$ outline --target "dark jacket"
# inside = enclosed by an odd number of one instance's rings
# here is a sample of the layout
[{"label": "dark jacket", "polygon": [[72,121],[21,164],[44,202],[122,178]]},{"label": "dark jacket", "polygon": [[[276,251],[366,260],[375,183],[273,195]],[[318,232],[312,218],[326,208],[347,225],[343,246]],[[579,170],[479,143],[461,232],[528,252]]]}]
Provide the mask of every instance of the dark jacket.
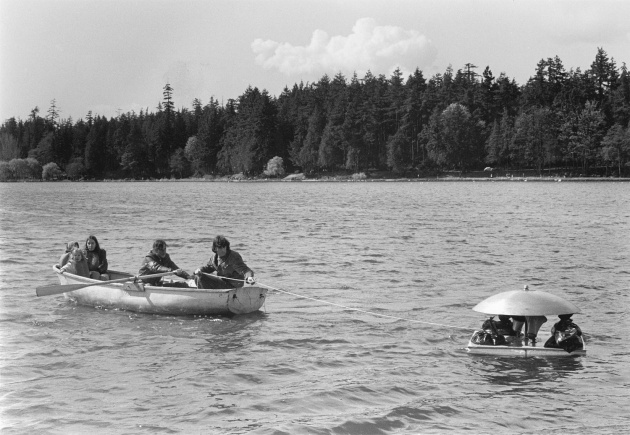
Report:
[{"label": "dark jacket", "polygon": [[572,328],[576,330],[575,331],[577,336],[582,336],[582,332],[579,326],[574,323],[571,319],[565,319],[559,321],[555,323],[551,330],[552,336],[555,336],[556,332],[564,332]]},{"label": "dark jacket", "polygon": [[[170,272],[180,268],[173,262],[168,253],[162,258],[152,251],[146,254],[138,274],[139,276],[156,274]],[[150,285],[160,285],[161,277],[152,278],[142,281]],[[187,278],[185,272],[177,275],[183,278]]]},{"label": "dark jacket", "polygon": [[84,255],[87,260],[88,266],[90,271],[96,271],[102,274],[107,272],[108,268],[108,264],[106,256],[106,250],[101,248],[98,252],[94,251],[83,250]]},{"label": "dark jacket", "polygon": [[[218,277],[226,277],[240,280],[244,280],[246,276],[254,276],[254,272],[245,264],[240,254],[235,251],[231,250],[225,257],[219,257],[216,253],[213,257],[209,259],[208,263],[200,268],[201,272],[208,273],[217,272]],[[238,286],[243,286],[242,282]],[[237,286],[235,282],[233,285]]]}]

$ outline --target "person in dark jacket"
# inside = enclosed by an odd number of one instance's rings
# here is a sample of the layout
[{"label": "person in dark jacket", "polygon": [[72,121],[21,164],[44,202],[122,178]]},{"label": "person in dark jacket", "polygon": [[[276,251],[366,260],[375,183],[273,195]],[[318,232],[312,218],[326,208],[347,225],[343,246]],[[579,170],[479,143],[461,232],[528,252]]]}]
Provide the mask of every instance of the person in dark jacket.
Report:
[{"label": "person in dark jacket", "polygon": [[584,346],[582,338],[583,334],[579,326],[574,323],[572,319],[572,314],[564,314],[558,316],[560,320],[551,327],[551,336],[544,345],[544,347],[557,348],[562,348],[569,353],[577,349],[582,349]]},{"label": "person in dark jacket", "polygon": [[[159,239],[154,241],[152,250],[147,253],[144,259],[138,274],[139,276],[156,274],[168,272],[173,272],[177,275],[185,279],[190,279],[191,277],[187,272],[181,269],[171,260],[170,256],[166,253],[167,245],[164,240]],[[186,283],[177,282],[169,283],[162,282],[162,277],[148,279],[142,281],[146,284],[156,286],[189,287]]]},{"label": "person in dark jacket", "polygon": [[[208,260],[207,264],[199,268],[195,272],[195,278],[198,288],[211,289],[227,289],[241,287],[246,283],[251,284],[255,282],[254,277],[254,273],[244,262],[240,254],[230,249],[230,242],[223,236],[219,235],[214,238],[212,248],[213,256]],[[209,275],[216,271],[216,275]]]},{"label": "person in dark jacket", "polygon": [[90,234],[86,240],[83,252],[88,264],[88,267],[90,271],[90,276],[92,279],[109,280],[109,275],[107,274],[108,266],[106,251],[100,247],[99,243],[96,237]]},{"label": "person in dark jacket", "polygon": [[507,336],[515,336],[516,334],[513,328],[513,324],[511,320],[510,321],[510,316],[502,315],[498,315],[499,320],[496,325],[499,334]]}]

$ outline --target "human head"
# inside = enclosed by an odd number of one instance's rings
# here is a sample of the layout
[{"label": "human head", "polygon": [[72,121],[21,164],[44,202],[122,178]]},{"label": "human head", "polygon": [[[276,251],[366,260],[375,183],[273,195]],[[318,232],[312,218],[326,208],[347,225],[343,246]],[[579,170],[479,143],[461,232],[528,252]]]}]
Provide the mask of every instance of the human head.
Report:
[{"label": "human head", "polygon": [[221,235],[217,235],[214,239],[213,241],[212,248],[212,252],[217,253],[217,248],[226,248],[226,255],[230,253],[230,242],[225,237]]},{"label": "human head", "polygon": [[[86,240],[85,247],[86,251],[90,251],[99,252],[100,250],[100,246],[98,241],[96,237],[92,235],[90,235]],[[90,245],[93,245],[91,250],[87,243],[89,242],[91,241]]]},{"label": "human head", "polygon": [[167,245],[165,241],[161,239],[156,239],[153,244],[153,249],[152,247],[153,252],[160,256],[160,257],[164,257],[166,254]]},{"label": "human head", "polygon": [[72,260],[76,262],[78,261],[82,261],[83,259],[83,252],[78,246],[72,250],[71,255]]},{"label": "human head", "polygon": [[78,248],[80,247],[79,243],[76,241],[71,241],[67,243],[66,248],[66,252],[70,253],[75,247]]},{"label": "human head", "polygon": [[500,315],[498,316],[500,321],[509,321],[510,317],[511,316],[504,315]]},{"label": "human head", "polygon": [[562,320],[571,320],[572,314],[564,314],[557,316]]}]

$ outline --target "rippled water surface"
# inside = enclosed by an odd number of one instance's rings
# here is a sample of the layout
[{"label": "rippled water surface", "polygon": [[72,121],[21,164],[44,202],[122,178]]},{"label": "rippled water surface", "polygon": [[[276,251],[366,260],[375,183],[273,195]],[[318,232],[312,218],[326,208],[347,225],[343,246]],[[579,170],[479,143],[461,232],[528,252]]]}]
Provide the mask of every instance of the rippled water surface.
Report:
[{"label": "rippled water surface", "polygon": [[[150,182],[140,183],[0,183],[0,280],[1,386],[1,433],[11,434],[310,433],[319,434],[468,433],[623,433],[630,423],[630,354],[628,317],[630,293],[630,186],[626,183],[472,183],[246,183]],[[213,236],[226,234],[263,284],[312,299],[272,290],[262,312],[236,317],[184,317],[147,315],[77,306],[59,296],[36,298],[35,287],[57,282],[51,269],[69,239],[85,240],[94,233],[107,251],[111,269],[136,272],[154,237],[166,238],[173,261],[190,272],[207,261]],[[586,334],[588,356],[554,359],[471,356],[464,350],[473,328],[480,326],[484,316],[471,310],[477,302],[497,292],[522,288],[524,284],[568,298],[583,310],[573,318]],[[551,319],[540,329],[546,334],[555,320]]]}]

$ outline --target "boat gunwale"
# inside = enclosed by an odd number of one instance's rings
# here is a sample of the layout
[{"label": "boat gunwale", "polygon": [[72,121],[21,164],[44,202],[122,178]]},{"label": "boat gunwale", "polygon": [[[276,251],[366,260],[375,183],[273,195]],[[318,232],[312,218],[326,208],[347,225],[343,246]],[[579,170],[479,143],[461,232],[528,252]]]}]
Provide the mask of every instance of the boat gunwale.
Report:
[{"label": "boat gunwale", "polygon": [[[227,293],[239,288],[225,289],[202,289],[190,287],[189,288],[181,287],[167,287],[144,285],[144,291],[136,291],[139,293],[151,292],[158,293],[199,293],[206,294],[215,293],[220,294]],[[77,281],[76,284],[96,284],[98,283],[105,287],[122,291],[128,292],[133,290],[123,288],[125,283],[108,283],[108,281],[103,281],[77,275],[67,272],[61,273],[57,265],[53,265],[53,270],[59,275],[70,275],[72,280]],[[131,283],[135,275],[130,274],[126,272],[122,272],[113,270],[108,270],[109,273],[120,275],[123,277],[129,277]],[[71,293],[82,290],[84,289],[77,289],[77,290],[66,292]],[[248,288],[258,288],[263,289],[260,287],[252,286]],[[98,287],[97,285],[93,285],[90,287]],[[142,282],[140,279],[138,282]]]}]

